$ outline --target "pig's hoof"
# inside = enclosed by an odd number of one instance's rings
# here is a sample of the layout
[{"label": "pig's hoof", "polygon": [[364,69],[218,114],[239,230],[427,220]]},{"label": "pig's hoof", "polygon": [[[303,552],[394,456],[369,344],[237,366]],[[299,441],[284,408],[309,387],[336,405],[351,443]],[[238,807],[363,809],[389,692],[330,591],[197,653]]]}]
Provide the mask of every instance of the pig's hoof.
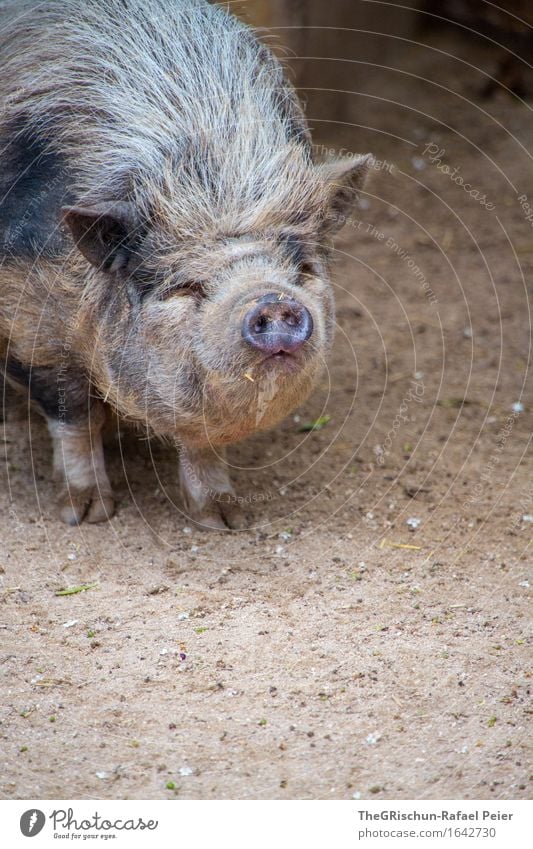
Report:
[{"label": "pig's hoof", "polygon": [[83,490],[69,489],[63,493],[60,499],[60,516],[62,521],[71,526],[79,525],[84,520],[93,523],[101,522],[109,519],[113,516],[115,509],[115,504],[113,496],[109,491],[99,489],[97,485]]},{"label": "pig's hoof", "polygon": [[214,499],[204,511],[190,516],[191,522],[198,528],[202,530],[239,530],[247,527],[246,517],[239,505],[229,501]]}]

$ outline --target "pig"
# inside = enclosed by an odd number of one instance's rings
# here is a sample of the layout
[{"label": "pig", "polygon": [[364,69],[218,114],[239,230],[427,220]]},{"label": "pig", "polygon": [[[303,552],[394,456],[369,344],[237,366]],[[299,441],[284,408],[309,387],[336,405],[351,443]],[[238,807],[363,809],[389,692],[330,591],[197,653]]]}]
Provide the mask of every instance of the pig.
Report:
[{"label": "pig", "polygon": [[220,6],[197,0],[0,0],[0,354],[6,381],[27,396],[45,418],[52,439],[54,477],[60,482],[59,513],[65,523],[98,522],[114,515],[114,496],[103,459],[102,432],[107,408],[155,436],[173,440],[179,451],[179,478],[185,510],[191,522],[206,529],[240,528],[245,522],[231,483],[224,453],[227,445],[275,425],[308,397],[323,367],[333,338],[334,308],[330,271],[333,237],[343,224],[373,162],[370,154],[316,162],[303,108],[280,61],[249,27]]}]

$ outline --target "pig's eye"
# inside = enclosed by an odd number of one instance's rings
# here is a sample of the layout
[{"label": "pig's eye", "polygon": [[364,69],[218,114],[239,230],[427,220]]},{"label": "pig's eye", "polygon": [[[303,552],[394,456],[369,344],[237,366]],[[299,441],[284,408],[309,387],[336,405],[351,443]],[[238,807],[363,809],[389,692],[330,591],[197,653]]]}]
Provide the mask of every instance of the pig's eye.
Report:
[{"label": "pig's eye", "polygon": [[310,261],[306,261],[300,264],[299,270],[302,282],[305,282],[305,279],[311,277],[315,277],[319,275],[319,271],[318,266],[314,263]]},{"label": "pig's eye", "polygon": [[196,281],[191,281],[186,283],[170,284],[163,288],[160,294],[161,300],[167,300],[174,297],[193,296],[199,300],[205,297],[205,292],[202,284]]}]

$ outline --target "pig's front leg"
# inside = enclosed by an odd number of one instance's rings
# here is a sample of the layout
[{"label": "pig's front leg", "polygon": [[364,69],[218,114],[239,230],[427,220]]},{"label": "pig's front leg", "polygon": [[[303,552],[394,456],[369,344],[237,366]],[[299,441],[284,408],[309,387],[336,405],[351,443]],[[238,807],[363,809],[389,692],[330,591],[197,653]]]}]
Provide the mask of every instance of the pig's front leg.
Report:
[{"label": "pig's front leg", "polygon": [[106,472],[101,432],[104,420],[104,410],[95,403],[91,408],[90,420],[73,423],[54,420],[47,417],[49,431],[53,439],[54,478],[63,482],[64,488],[60,497],[60,515],[62,520],[69,525],[77,525],[84,519],[92,523],[103,521],[113,516],[115,505],[111,486]]},{"label": "pig's front leg", "polygon": [[217,454],[209,448],[198,448],[180,445],[180,485],[188,519],[198,527],[205,530],[220,529],[226,530],[229,528],[238,529],[246,527],[246,519],[232,486],[224,456],[224,448],[217,449]]}]

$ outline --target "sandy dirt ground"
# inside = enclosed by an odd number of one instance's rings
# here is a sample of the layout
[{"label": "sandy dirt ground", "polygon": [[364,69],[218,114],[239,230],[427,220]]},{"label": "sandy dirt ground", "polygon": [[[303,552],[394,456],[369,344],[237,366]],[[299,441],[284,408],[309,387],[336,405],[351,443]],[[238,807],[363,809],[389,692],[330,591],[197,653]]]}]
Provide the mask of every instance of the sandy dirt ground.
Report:
[{"label": "sandy dirt ground", "polygon": [[[533,417],[530,302],[533,267],[533,231],[525,203],[533,204],[531,107],[502,92],[485,101],[477,96],[483,77],[474,67],[494,70],[495,58],[477,42],[441,35],[417,52],[402,44],[382,61],[401,70],[345,68],[353,122],[330,126],[311,115],[317,141],[340,150],[372,150],[382,163],[337,244],[335,279],[339,327],[328,371],[311,399],[273,433],[260,435],[230,450],[237,490],[249,502],[250,531],[208,535],[190,529],[178,495],[175,456],[169,448],[124,431],[110,433],[107,449],[110,472],[120,500],[117,514],[108,525],[67,528],[56,519],[49,438],[38,415],[10,415],[3,429],[0,579],[0,793],[3,798],[306,798],[524,798],[531,795],[531,764],[526,746],[531,709],[528,643],[533,499],[530,445]],[[320,431],[301,432],[302,425],[326,413],[332,418]],[[82,583],[97,586],[79,594],[58,596],[56,591]]]}]

